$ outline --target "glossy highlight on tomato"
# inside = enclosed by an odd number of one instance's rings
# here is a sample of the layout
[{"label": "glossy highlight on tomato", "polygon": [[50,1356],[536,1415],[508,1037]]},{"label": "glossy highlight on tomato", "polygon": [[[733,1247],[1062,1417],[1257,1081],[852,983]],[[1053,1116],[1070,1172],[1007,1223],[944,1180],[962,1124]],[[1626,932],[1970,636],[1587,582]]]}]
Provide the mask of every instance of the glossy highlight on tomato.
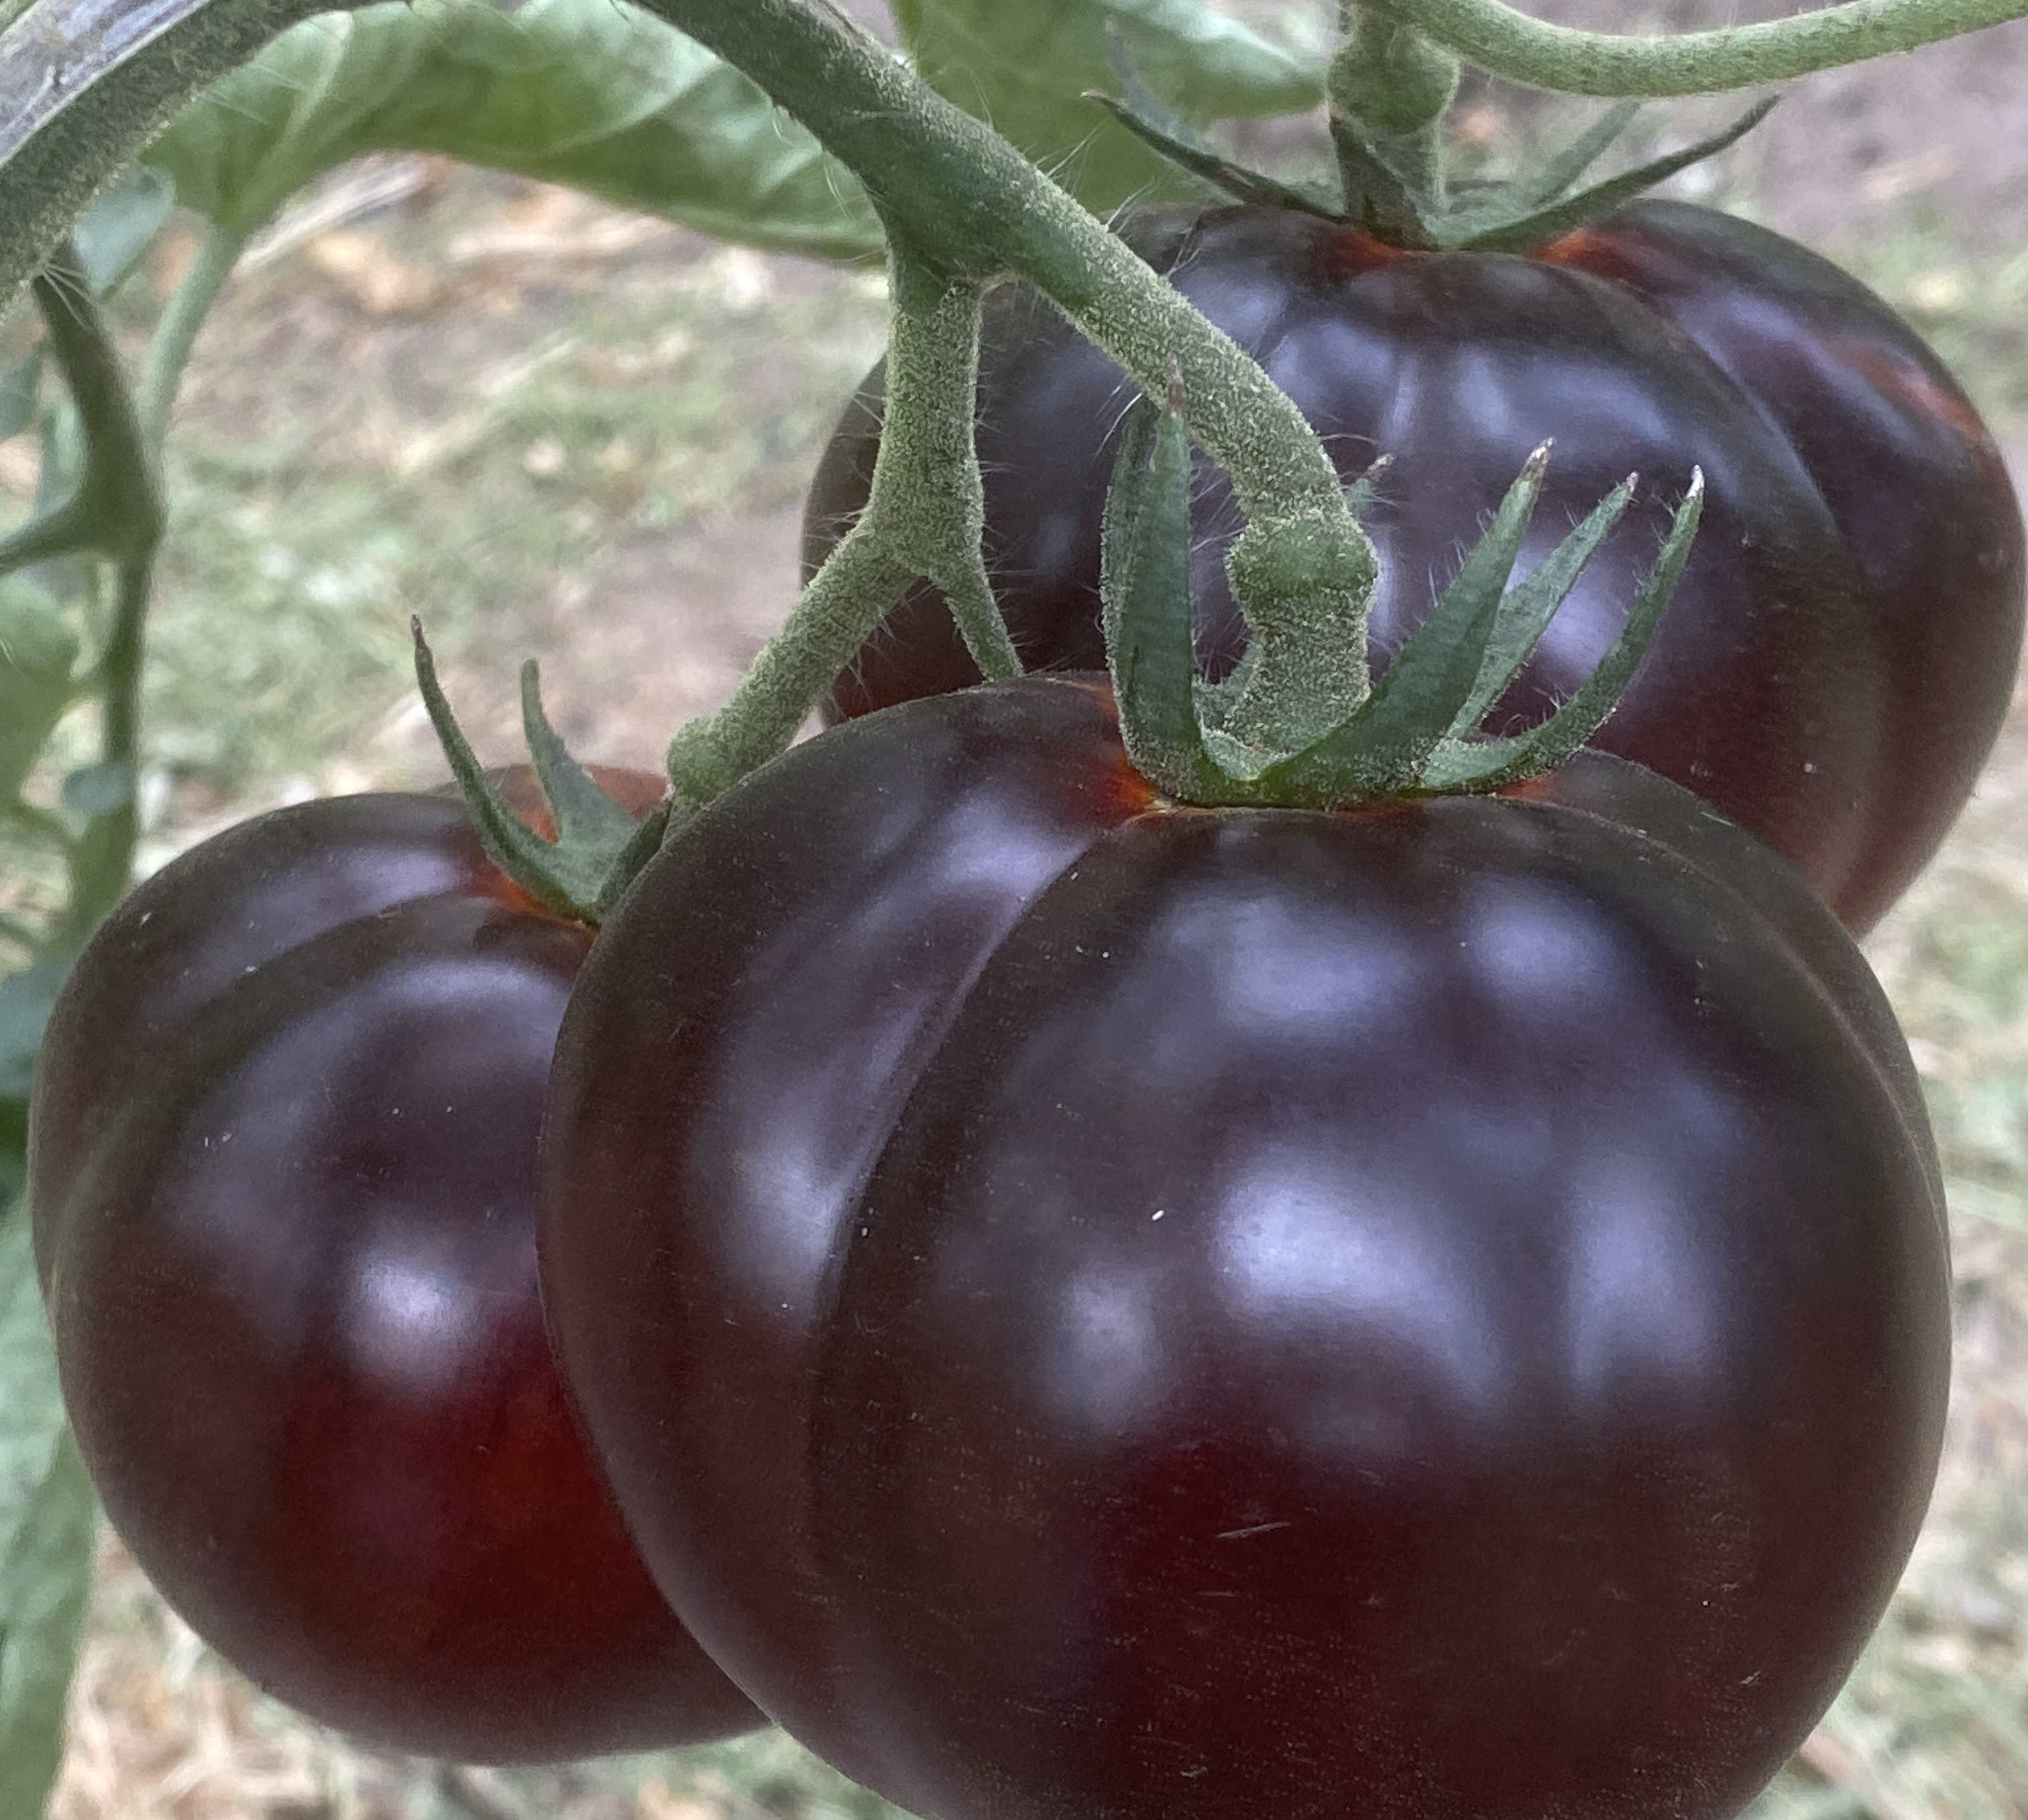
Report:
[{"label": "glossy highlight on tomato", "polygon": [[[1537,719],[1582,680],[1610,642],[1693,465],[1707,479],[1703,528],[1641,673],[1595,742],[1691,787],[1796,864],[1853,930],[1870,927],[1927,860],[1967,796],[2006,709],[2022,640],[2024,565],[2022,519],[1997,446],[1962,391],[1912,331],[1854,279],[1780,235],[1701,207],[1641,202],[1527,256],[1479,252],[1404,253],[1329,221],[1255,206],[1164,208],[1128,218],[1121,230],[1145,258],[1251,353],[1307,415],[1345,475],[1392,458],[1367,523],[1382,560],[1370,630],[1382,663],[1448,579],[1532,448],[1552,437],[1555,449],[1525,568],[1631,470],[1643,476],[1642,499],[1596,559],[1498,710],[1496,732]],[[979,446],[986,488],[986,553],[1016,642],[1031,668],[1099,668],[1099,523],[1127,383],[1119,372],[1030,290],[1008,286],[990,298],[980,368]],[[939,597],[920,587],[892,614],[834,686],[832,712],[843,717],[978,679]],[[1193,564],[1201,649],[1208,671],[1223,675],[1244,646],[1222,559],[1241,522],[1223,476],[1201,462]],[[828,448],[809,501],[804,552],[813,568],[864,502],[879,432],[877,368]]]},{"label": "glossy highlight on tomato", "polygon": [[1921,1519],[1940,1441],[1948,1356],[1948,1269],[1941,1191],[1913,1067],[1883,998],[1845,933],[1792,868],[1676,786],[1597,753],[1512,793],[1338,813],[1175,808],[1127,768],[1102,686],[1039,678],[908,704],[833,730],[747,779],[651,864],[601,933],[564,1022],[546,1126],[541,1271],[559,1356],[644,1559],[698,1638],[757,1703],[846,1773],[933,1820],[1722,1820],[1749,1800],[1826,1707],[1886,1601]]},{"label": "glossy highlight on tomato", "polygon": [[[170,1603],[225,1657],[287,1703],[376,1743],[465,1760],[534,1761],[691,1742],[763,1722],[671,1615],[642,1566],[578,1433],[547,1344],[536,1286],[534,1222],[538,1123],[554,1036],[592,934],[540,912],[487,860],[456,798],[383,794],[316,801],[246,822],[192,849],[137,890],[92,940],[58,1001],[39,1064],[31,1117],[31,1189],[38,1255],[72,1425],[113,1526]],[[642,808],[660,780],[608,774]]]}]

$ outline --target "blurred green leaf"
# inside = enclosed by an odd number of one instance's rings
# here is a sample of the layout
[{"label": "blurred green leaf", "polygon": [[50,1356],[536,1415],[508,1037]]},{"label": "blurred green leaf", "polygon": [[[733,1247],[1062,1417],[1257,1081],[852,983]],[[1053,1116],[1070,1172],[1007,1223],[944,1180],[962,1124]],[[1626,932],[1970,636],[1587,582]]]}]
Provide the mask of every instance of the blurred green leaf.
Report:
[{"label": "blurred green leaf", "polygon": [[58,991],[68,970],[68,962],[50,957],[0,978],[0,1105],[9,1102],[26,1103],[42,1036]]},{"label": "blurred green leaf", "polygon": [[65,806],[87,817],[109,815],[124,808],[134,800],[135,776],[131,764],[114,760],[91,764],[69,772],[62,781],[61,796]]},{"label": "blurred green leaf", "polygon": [[72,675],[80,643],[54,598],[24,575],[0,577],[0,804],[13,801],[53,728],[72,697]]},{"label": "blurred green leaf", "polygon": [[858,183],[742,76],[655,17],[607,0],[535,0],[509,14],[482,0],[424,0],[308,20],[216,83],[151,144],[144,160],[172,178],[179,201],[230,228],[257,226],[310,178],[348,158],[377,149],[432,151],[563,184],[752,246],[830,257],[871,257],[882,246],[876,221]]},{"label": "blurred green leaf", "polygon": [[35,420],[39,405],[43,353],[39,345],[0,375],[0,440],[11,437],[27,429]]},{"label": "blurred green leaf", "polygon": [[84,1620],[91,1571],[94,1506],[88,1481],[64,1420],[52,1348],[36,1284],[25,1206],[18,1203],[0,1215],[0,1814],[24,1820],[40,1813],[61,1759],[65,1704]]},{"label": "blurred green leaf", "polygon": [[1155,193],[1176,194],[1186,182],[1175,168],[1082,95],[1086,90],[1117,91],[1109,31],[1141,80],[1169,109],[1190,122],[1301,111],[1322,98],[1322,75],[1238,23],[1194,0],[893,0],[905,43],[921,73],[951,100],[989,122],[1097,210]]},{"label": "blurred green leaf", "polygon": [[72,229],[72,239],[89,286],[94,295],[103,297],[113,291],[128,276],[168,216],[176,200],[173,186],[162,172],[138,164],[123,172],[95,197]]}]

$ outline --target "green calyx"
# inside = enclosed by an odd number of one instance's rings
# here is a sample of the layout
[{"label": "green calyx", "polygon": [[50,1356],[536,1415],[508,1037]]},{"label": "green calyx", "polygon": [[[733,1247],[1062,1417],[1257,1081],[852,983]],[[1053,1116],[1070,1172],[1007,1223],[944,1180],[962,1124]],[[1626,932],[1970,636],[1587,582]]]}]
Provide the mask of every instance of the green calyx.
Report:
[{"label": "green calyx", "polygon": [[1580,189],[1583,176],[1627,130],[1641,103],[1621,100],[1567,144],[1549,150],[1510,179],[1453,189],[1447,178],[1444,117],[1456,93],[1459,66],[1455,57],[1410,28],[1360,6],[1348,6],[1346,34],[1330,68],[1330,128],[1340,175],[1339,194],[1274,179],[1236,163],[1160,103],[1116,43],[1112,57],[1121,95],[1090,97],[1165,158],[1240,202],[1288,208],[1355,228],[1406,250],[1530,250],[1571,231],[1733,145],[1765,118],[1778,97],[1763,97],[1720,131],[1633,169]]},{"label": "green calyx", "polygon": [[[1686,561],[1702,508],[1703,476],[1696,472],[1654,564],[1639,586],[1619,636],[1584,683],[1545,720],[1520,734],[1496,738],[1481,733],[1482,720],[1522,668],[1589,560],[1624,513],[1636,485],[1630,475],[1523,578],[1512,575],[1550,455],[1547,444],[1532,456],[1454,578],[1373,686],[1346,688],[1320,716],[1316,704],[1237,735],[1227,718],[1233,703],[1249,695],[1245,664],[1224,684],[1207,684],[1197,677],[1189,570],[1190,445],[1173,392],[1167,406],[1138,404],[1125,427],[1105,512],[1101,576],[1104,623],[1125,745],[1131,761],[1156,788],[1178,801],[1204,805],[1267,805],[1323,809],[1498,788],[1553,767],[1572,753],[1606,719],[1631,681]],[[1356,505],[1369,481],[1351,489]]]},{"label": "green calyx", "polygon": [[661,842],[670,811],[666,803],[639,819],[612,798],[568,753],[542,710],[537,664],[531,660],[522,667],[521,691],[524,729],[534,768],[552,812],[557,832],[553,840],[537,834],[511,808],[466,740],[442,690],[420,621],[411,619],[417,682],[429,716],[482,843],[495,864],[534,899],[561,917],[597,926]]}]

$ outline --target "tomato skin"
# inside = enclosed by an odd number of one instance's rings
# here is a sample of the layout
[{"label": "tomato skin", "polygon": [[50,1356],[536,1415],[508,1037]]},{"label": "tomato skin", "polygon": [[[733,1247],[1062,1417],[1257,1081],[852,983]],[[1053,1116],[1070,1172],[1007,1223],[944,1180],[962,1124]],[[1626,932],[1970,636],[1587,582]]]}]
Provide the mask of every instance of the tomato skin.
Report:
[{"label": "tomato skin", "polygon": [[[1748,1800],[1826,1705],[1886,1600],[1919,1524],[1939,1445],[1948,1353],[1948,1258],[1932,1153],[1905,1047],[1849,939],[1791,870],[1665,782],[1598,754],[1519,794],[1342,815],[1168,809],[1125,784],[1102,691],[1035,679],[904,706],[830,733],[746,782],[649,868],[600,937],[561,1034],[546,1131],[542,1271],[557,1350],[642,1555],[686,1622],[756,1701],[846,1771],[934,1820],[1371,1816],[1371,1820],[1541,1820],[1545,1814],[1719,1820]],[[843,830],[846,802],[879,805],[863,847]]]},{"label": "tomato skin", "polygon": [[[1767,231],[1690,205],[1644,202],[1528,257],[1481,253],[1406,254],[1326,222],[1250,206],[1149,210],[1123,230],[1145,258],[1256,357],[1307,414],[1348,477],[1384,453],[1394,459],[1368,524],[1383,562],[1370,630],[1380,654],[1399,645],[1536,442],[1556,442],[1530,560],[1631,470],[1642,474],[1645,498],[1601,553],[1502,708],[1508,719],[1530,720],[1572,689],[1608,644],[1693,464],[1708,479],[1704,527],[1641,675],[1595,742],[1686,783],[1797,864],[1854,930],[1870,927],[1930,856],[1965,797],[2004,716],[2022,634],[2023,533],[2011,486],[1993,439],[1947,372],[1883,304],[1836,268]],[[1118,371],[1030,293],[1009,287],[990,301],[982,356],[979,445],[987,496],[986,554],[1016,642],[1033,668],[1097,668],[1098,527],[1124,383]],[[831,712],[844,716],[977,679],[938,598],[917,588],[835,685]],[[878,431],[878,368],[826,452],[805,516],[805,566],[818,562],[865,499]],[[1222,560],[1240,522],[1225,480],[1202,468],[1193,563],[1201,649],[1212,672],[1229,669],[1244,642]]]},{"label": "tomato skin", "polygon": [[667,1609],[642,1564],[576,1429],[546,1341],[536,1285],[534,1223],[538,1123],[553,1041],[591,933],[532,911],[486,859],[454,799],[373,795],[313,802],[242,823],[189,853],[139,888],[92,940],[58,1002],[39,1070],[31,1119],[31,1187],[38,1251],[70,1416],[113,1525],[172,1605],[225,1656],[286,1702],[379,1744],[468,1760],[531,1761],[688,1742],[762,1722]]},{"label": "tomato skin", "polygon": [[[676,1459],[700,1450],[735,1470],[672,1489],[695,1500],[687,1525],[740,1543],[729,1570],[686,1576],[683,1591],[746,1654],[799,1658],[804,1670],[771,1712],[849,1774],[909,1804],[870,1748],[839,1739],[836,1727],[855,1670],[830,1652],[827,1589],[812,1553],[801,1409],[838,1248],[837,1224],[970,973],[1034,895],[1149,791],[1127,765],[1103,691],[1039,684],[950,697],[914,719],[921,732],[898,767],[886,741],[842,729],[822,788],[784,787],[767,813],[701,848],[714,879],[683,916],[659,862],[644,874],[594,948],[596,1041],[560,1049],[544,1171],[556,1193],[542,1237],[544,1302],[582,1412],[596,1414],[601,1389],[635,1374],[658,1411],[627,1450],[604,1459],[622,1506],[657,1510]],[[661,1056],[671,1015],[693,1031],[698,1070],[728,1089],[702,1098]],[[666,902],[690,945],[649,960],[649,904]],[[698,1210],[739,1207],[736,1218],[668,1219],[675,1200]],[[726,945],[732,930],[751,930],[751,947],[735,955]],[[629,1057],[656,1057],[637,1078]],[[788,779],[809,769],[791,754]]]}]

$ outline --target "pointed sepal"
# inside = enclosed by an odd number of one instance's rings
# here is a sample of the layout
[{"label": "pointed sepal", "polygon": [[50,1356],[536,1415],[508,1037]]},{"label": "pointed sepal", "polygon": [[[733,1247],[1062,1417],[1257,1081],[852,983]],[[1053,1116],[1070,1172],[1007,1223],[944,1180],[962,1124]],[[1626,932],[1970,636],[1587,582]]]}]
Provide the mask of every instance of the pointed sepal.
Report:
[{"label": "pointed sepal", "polygon": [[1101,588],[1103,623],[1124,745],[1133,764],[1158,790],[1191,798],[1220,785],[1217,769],[1206,752],[1197,708],[1190,564],[1192,467],[1190,438],[1181,415],[1180,385],[1171,370],[1170,398],[1160,407],[1145,398],[1137,402],[1124,424],[1102,521]]},{"label": "pointed sepal", "polygon": [[416,678],[427,711],[482,844],[495,864],[534,900],[562,917],[594,924],[659,844],[668,812],[664,808],[639,820],[607,794],[568,753],[541,707],[538,675],[532,662],[524,668],[522,680],[524,723],[535,770],[557,823],[557,838],[545,839],[516,816],[473,752],[447,701],[419,619],[411,619]]},{"label": "pointed sepal", "polygon": [[1379,483],[1383,475],[1393,467],[1393,457],[1382,453],[1356,478],[1344,486],[1343,494],[1347,509],[1355,519],[1362,521],[1379,500]]},{"label": "pointed sepal", "polygon": [[1642,104],[1638,99],[1621,99],[1615,102],[1560,150],[1551,153],[1531,171],[1524,171],[1509,187],[1509,198],[1514,203],[1531,209],[1547,205],[1567,192],[1624,133],[1640,113]]},{"label": "pointed sepal", "polygon": [[1477,250],[1526,251],[1538,248],[1600,217],[1681,172],[1726,150],[1760,124],[1780,98],[1769,95],[1755,104],[1726,128],[1678,152],[1670,154],[1557,202],[1480,225],[1477,216],[1461,213],[1445,224],[1446,245]]},{"label": "pointed sepal", "polygon": [[1462,738],[1475,731],[1530,657],[1553,616],[1601,542],[1619,522],[1630,501],[1638,476],[1630,475],[1521,581],[1509,590],[1501,603],[1484,652],[1478,678],[1448,731],[1449,737]]},{"label": "pointed sepal", "polygon": [[1344,220],[1340,198],[1309,187],[1289,184],[1234,162],[1173,112],[1143,79],[1116,20],[1108,20],[1105,28],[1106,51],[1119,92],[1118,98],[1097,90],[1086,91],[1083,97],[1105,109],[1116,121],[1164,158],[1241,202],[1293,209],[1333,220]]},{"label": "pointed sepal", "polygon": [[538,781],[554,816],[559,844],[600,843],[614,846],[624,845],[634,836],[638,819],[614,800],[571,755],[547,718],[541,698],[539,667],[533,658],[523,664],[520,683],[524,733]]},{"label": "pointed sepal", "polygon": [[1290,183],[1258,172],[1229,158],[1193,133],[1158,124],[1130,102],[1097,91],[1086,91],[1083,98],[1101,107],[1118,123],[1166,160],[1240,202],[1288,209],[1338,223],[1346,219],[1336,199],[1314,187]]},{"label": "pointed sepal", "polygon": [[1345,116],[1334,117],[1330,128],[1346,182],[1345,217],[1390,243],[1412,250],[1433,250],[1442,245],[1443,208],[1412,175],[1397,168],[1382,141]]},{"label": "pointed sepal", "polygon": [[1555,768],[1574,754],[1611,715],[1634,679],[1688,559],[1703,507],[1704,486],[1702,472],[1693,468],[1691,483],[1654,564],[1645,577],[1618,637],[1584,682],[1544,722],[1520,735],[1481,741],[1448,740],[1439,747],[1424,771],[1423,787],[1429,793],[1486,791]]}]

